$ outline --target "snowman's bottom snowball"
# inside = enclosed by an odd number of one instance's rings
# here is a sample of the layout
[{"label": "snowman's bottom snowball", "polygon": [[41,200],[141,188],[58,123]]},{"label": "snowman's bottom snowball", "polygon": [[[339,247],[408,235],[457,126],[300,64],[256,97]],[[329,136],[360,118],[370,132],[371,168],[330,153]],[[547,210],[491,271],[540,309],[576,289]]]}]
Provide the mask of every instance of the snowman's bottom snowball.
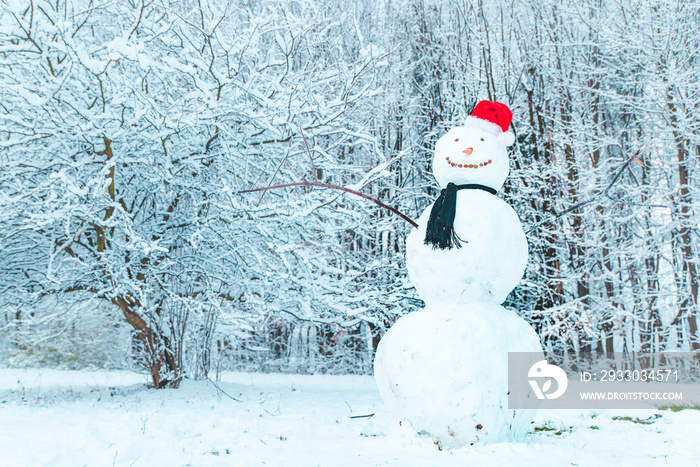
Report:
[{"label": "snowman's bottom snowball", "polygon": [[477,302],[463,305],[431,306],[400,318],[380,341],[374,364],[375,379],[384,402],[397,417],[409,422],[418,433],[429,434],[444,447],[458,447],[476,443],[512,440],[526,433],[535,415],[535,410],[508,410],[508,351],[541,352],[540,340],[532,327],[513,312],[495,304]]}]

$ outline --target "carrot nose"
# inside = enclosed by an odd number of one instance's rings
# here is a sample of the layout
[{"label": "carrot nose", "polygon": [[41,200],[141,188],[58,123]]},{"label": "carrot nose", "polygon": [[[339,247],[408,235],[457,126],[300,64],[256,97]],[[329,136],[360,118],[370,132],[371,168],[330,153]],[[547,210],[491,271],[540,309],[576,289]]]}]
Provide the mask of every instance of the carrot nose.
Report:
[{"label": "carrot nose", "polygon": [[471,155],[473,151],[473,148],[470,147],[463,151],[463,153],[468,154],[466,155]]}]

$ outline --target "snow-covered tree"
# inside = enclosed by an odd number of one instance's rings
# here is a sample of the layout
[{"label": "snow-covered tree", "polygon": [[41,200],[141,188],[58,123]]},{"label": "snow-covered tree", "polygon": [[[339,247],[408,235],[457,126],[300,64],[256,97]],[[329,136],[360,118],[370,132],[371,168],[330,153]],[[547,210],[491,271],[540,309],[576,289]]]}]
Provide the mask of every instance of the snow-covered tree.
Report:
[{"label": "snow-covered tree", "polygon": [[214,326],[240,331],[258,315],[281,314],[322,323],[377,315],[376,304],[399,299],[369,292],[377,283],[357,280],[368,275],[395,288],[401,286],[392,258],[377,256],[370,267],[338,251],[341,245],[376,244],[386,222],[352,200],[304,190],[248,196],[238,194],[242,189],[309,178],[362,185],[387,175],[391,162],[381,150],[366,120],[373,118],[377,68],[385,52],[369,43],[362,47],[345,46],[341,6],[318,9],[312,3],[265,3],[249,8],[204,2],[101,4],[68,1],[55,4],[12,4],[3,6],[3,153],[3,227],[2,284],[6,302],[19,306],[53,293],[69,301],[88,295],[115,305],[134,329],[156,387],[178,383],[188,351],[206,368],[207,359],[196,356],[209,352]]}]

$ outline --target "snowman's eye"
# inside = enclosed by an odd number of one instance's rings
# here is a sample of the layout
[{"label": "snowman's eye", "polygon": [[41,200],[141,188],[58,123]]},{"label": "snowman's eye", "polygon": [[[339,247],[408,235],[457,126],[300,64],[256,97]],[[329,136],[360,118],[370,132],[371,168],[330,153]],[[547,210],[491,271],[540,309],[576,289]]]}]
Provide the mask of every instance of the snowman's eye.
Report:
[{"label": "snowman's eye", "polygon": [[480,139],[483,143],[484,139],[484,138],[480,138]]},{"label": "snowman's eye", "polygon": [[458,142],[460,140],[457,138],[456,137],[455,142]]}]

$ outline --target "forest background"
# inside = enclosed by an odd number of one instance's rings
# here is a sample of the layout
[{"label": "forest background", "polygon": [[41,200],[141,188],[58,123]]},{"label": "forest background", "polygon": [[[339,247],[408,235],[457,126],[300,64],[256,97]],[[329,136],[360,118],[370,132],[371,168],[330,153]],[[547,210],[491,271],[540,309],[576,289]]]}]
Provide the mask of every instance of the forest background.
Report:
[{"label": "forest background", "polygon": [[415,219],[440,193],[429,168],[435,139],[462,122],[479,99],[502,101],[512,108],[516,143],[511,150],[511,175],[500,195],[518,212],[528,237],[531,258],[523,281],[506,301],[534,326],[548,352],[697,350],[700,109],[700,4],[695,1],[625,0],[353,0],[198,1],[4,0],[0,2],[0,365],[116,368],[142,366],[155,387],[177,386],[182,376],[203,377],[222,369],[324,373],[369,373],[377,342],[396,318],[423,306],[406,274],[403,243],[412,226],[394,213],[347,192],[304,185],[252,193],[243,190],[301,182],[330,184],[361,192]]}]

